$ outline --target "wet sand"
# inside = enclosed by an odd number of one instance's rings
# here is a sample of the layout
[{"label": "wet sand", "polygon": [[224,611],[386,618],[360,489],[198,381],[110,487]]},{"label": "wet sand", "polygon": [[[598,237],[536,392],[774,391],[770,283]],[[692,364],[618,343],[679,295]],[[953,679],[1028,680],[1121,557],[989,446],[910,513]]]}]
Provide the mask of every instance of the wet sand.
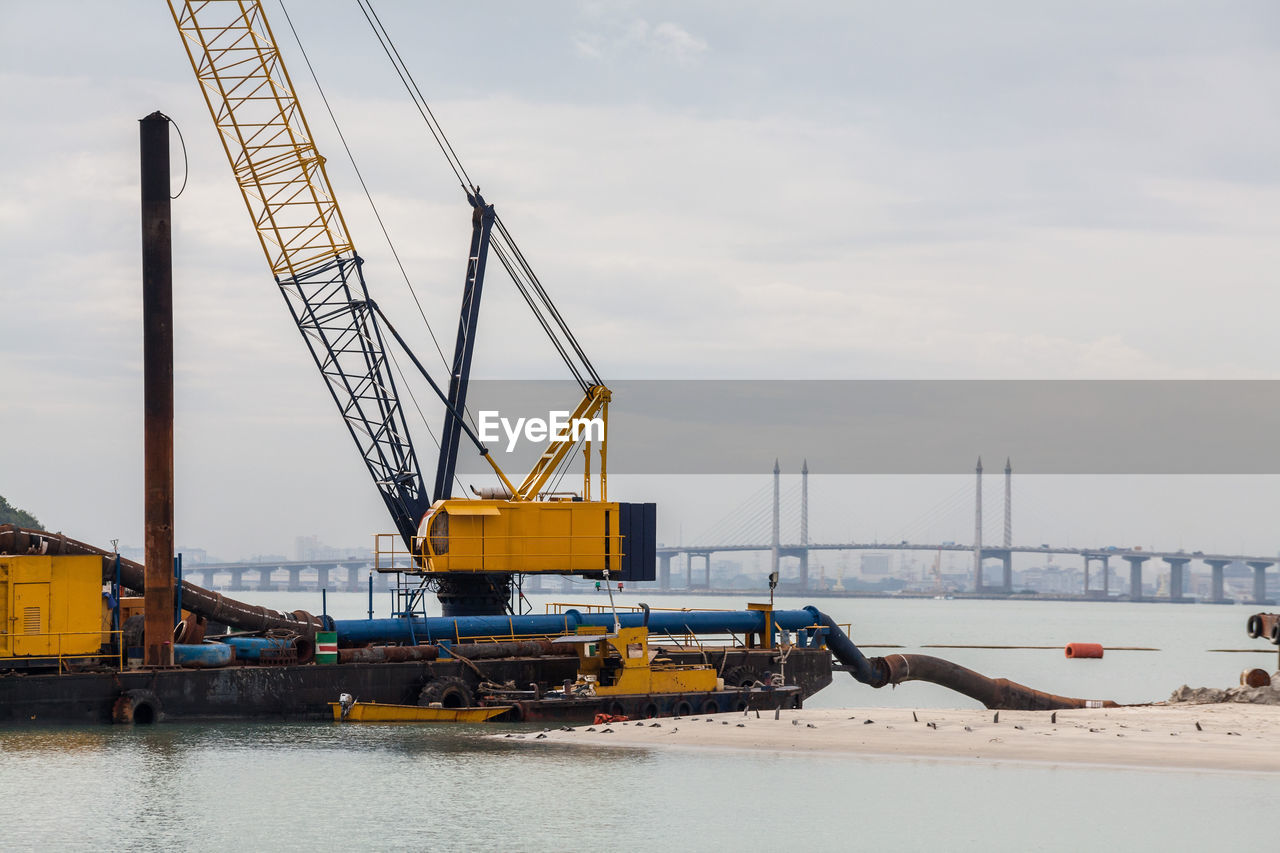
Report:
[{"label": "wet sand", "polygon": [[1234,704],[1179,704],[1050,712],[999,711],[963,710],[861,708],[781,711],[776,721],[773,712],[734,713],[586,726],[523,736],[532,743],[669,748],[735,749],[906,758],[946,758],[987,762],[1022,761],[1086,765],[1250,771],[1280,771],[1280,707]]}]

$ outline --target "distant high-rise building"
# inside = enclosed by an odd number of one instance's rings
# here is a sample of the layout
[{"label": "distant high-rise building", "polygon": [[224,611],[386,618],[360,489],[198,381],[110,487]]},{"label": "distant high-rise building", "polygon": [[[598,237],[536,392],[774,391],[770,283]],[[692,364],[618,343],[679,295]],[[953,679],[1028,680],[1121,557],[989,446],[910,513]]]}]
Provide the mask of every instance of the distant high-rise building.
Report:
[{"label": "distant high-rise building", "polygon": [[861,574],[883,576],[889,574],[891,561],[890,555],[885,553],[868,553],[861,555]]}]

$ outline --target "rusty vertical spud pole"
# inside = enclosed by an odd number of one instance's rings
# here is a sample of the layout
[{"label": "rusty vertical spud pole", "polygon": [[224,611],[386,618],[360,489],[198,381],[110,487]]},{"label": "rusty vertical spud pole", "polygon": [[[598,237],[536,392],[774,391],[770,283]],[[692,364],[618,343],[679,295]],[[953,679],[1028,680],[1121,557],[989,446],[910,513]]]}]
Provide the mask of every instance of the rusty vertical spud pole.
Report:
[{"label": "rusty vertical spud pole", "polygon": [[171,666],[173,662],[174,591],[173,580],[174,535],[173,407],[173,349],[169,119],[158,111],[140,120],[142,257],[143,282],[145,534],[144,663],[149,666]]}]

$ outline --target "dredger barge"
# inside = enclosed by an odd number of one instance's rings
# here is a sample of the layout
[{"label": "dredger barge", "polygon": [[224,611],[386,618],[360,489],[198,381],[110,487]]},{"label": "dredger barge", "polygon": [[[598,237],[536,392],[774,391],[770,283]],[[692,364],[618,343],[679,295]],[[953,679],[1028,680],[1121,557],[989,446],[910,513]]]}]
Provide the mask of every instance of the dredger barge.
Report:
[{"label": "dredger barge", "polygon": [[[641,582],[655,579],[656,507],[651,503],[610,501],[607,490],[607,427],[611,393],[500,217],[463,167],[379,20],[369,22],[468,198],[472,229],[455,348],[439,385],[368,292],[362,264],[260,0],[169,1],[173,18],[273,278],[392,520],[405,559],[385,567],[410,579],[419,602],[380,620],[333,620],[301,611],[281,613],[229,599],[174,576],[172,224],[168,117],[157,111],[140,121],[145,429],[145,566],[47,531],[0,526],[0,722],[152,722],[162,719],[326,719],[342,693],[368,703],[447,708],[506,707],[499,720],[582,719],[600,715],[637,717],[798,706],[832,680],[832,655],[858,680],[876,687],[921,677],[954,687],[994,707],[1074,707],[1079,701],[1043,694],[920,655],[867,659],[839,626],[817,609],[775,610],[768,604],[731,612],[572,609],[541,615],[515,613],[515,579],[534,574],[568,575],[602,581]],[[510,479],[468,422],[467,396],[487,260],[492,249],[583,394],[572,413],[548,406],[549,420],[529,419],[526,438],[547,443],[528,475]],[[412,441],[389,350],[393,342],[443,405],[434,480],[429,484]],[[491,468],[495,484],[462,489],[457,469],[458,450],[469,443]],[[427,590],[438,597],[443,616],[428,618],[420,604]],[[561,485],[576,464],[581,488]]]},{"label": "dredger barge", "polygon": [[183,580],[173,634],[174,667],[143,667],[136,600],[128,594],[146,581],[143,566],[58,534],[0,525],[0,618],[17,629],[0,633],[0,723],[124,723],[228,719],[323,720],[342,692],[368,703],[453,707],[509,706],[495,721],[582,721],[603,714],[633,718],[797,707],[832,681],[833,656],[854,678],[874,688],[916,679],[940,683],[995,708],[1049,709],[1087,706],[1087,701],[1043,693],[1003,679],[992,679],[934,657],[909,654],[867,658],[832,619],[813,607],[779,611],[763,603],[742,611],[567,610],[559,614],[335,620],[299,611],[283,613],[233,600]]},{"label": "dredger barge", "polygon": [[[144,567],[61,535],[0,525],[0,617],[20,630],[0,633],[0,722],[150,722],[162,719],[328,719],[330,703],[346,692],[362,701],[404,705],[510,705],[498,721],[591,719],[598,713],[635,718],[796,706],[832,681],[832,664],[817,610],[775,610],[764,604],[745,611],[566,611],[560,614],[335,620],[299,611],[283,613],[240,602],[182,580],[171,667],[143,667],[138,602],[130,593],[145,583]],[[699,638],[719,637],[728,642],[701,642]]]}]

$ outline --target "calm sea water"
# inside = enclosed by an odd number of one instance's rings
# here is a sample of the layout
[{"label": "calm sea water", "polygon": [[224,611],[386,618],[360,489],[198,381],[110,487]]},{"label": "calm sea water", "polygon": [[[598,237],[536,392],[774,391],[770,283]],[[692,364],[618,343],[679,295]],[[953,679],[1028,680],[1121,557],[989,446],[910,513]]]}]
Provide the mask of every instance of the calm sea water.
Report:
[{"label": "calm sea water", "polygon": [[[488,738],[496,727],[341,726],[330,724],[221,724],[78,728],[0,729],[0,802],[5,803],[0,849],[300,849],[565,850],[689,849],[709,844],[715,849],[1060,850],[1104,843],[1126,849],[1206,849],[1239,827],[1265,823],[1271,778],[1258,774],[880,759],[682,750],[583,749]],[[994,676],[1005,676],[1057,693],[1132,701],[1160,699],[1181,683],[1229,686],[1246,663],[1275,668],[1272,654],[1212,654],[1207,649],[1258,646],[1243,635],[1246,607],[1010,602],[827,600],[818,604],[840,621],[853,621],[856,642],[899,643],[915,651],[923,643],[1054,644],[1076,641],[1157,646],[1160,652],[1110,652],[1100,661],[1067,661],[1060,651],[947,650],[934,652]],[[938,688],[912,684],[874,692],[839,674],[836,683],[808,704],[817,707],[884,705],[969,708],[974,704]],[[363,616],[365,598],[330,595],[331,614]],[[320,608],[294,594],[256,594],[262,604]],[[741,603],[716,597],[678,599],[686,606],[730,607]],[[537,726],[510,729],[531,735]]]}]

